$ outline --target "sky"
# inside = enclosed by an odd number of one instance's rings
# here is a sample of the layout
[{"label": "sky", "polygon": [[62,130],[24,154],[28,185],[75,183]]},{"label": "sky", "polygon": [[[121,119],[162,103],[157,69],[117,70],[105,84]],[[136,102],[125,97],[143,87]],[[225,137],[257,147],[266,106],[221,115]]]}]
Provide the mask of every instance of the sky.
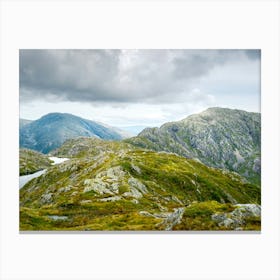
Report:
[{"label": "sky", "polygon": [[101,122],[115,127],[140,126],[159,126],[167,122],[180,120],[191,114],[198,113],[210,107],[222,107],[245,110],[252,112],[260,112],[260,80],[261,54],[260,50],[190,50],[186,49],[134,50],[111,50],[107,49],[99,50],[30,50],[25,49],[19,51],[19,78],[20,118],[35,120],[48,113],[53,112],[70,113],[88,119]]}]

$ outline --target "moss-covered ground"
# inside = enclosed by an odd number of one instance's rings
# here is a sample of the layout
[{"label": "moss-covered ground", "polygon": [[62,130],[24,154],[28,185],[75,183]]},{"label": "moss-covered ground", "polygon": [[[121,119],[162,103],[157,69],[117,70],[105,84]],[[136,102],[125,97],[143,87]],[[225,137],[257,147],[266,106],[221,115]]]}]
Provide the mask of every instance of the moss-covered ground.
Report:
[{"label": "moss-covered ground", "polygon": [[[208,167],[197,161],[181,157],[175,154],[142,150],[121,142],[85,139],[69,141],[55,152],[55,156],[71,157],[69,161],[50,167],[46,173],[26,184],[20,191],[20,230],[165,230],[163,220],[178,208],[184,208],[184,212],[179,223],[174,225],[173,230],[228,230],[231,229],[222,227],[210,218],[213,213],[229,213],[235,208],[234,204],[243,203],[260,204],[260,187],[249,183],[237,174],[213,168]],[[260,219],[250,218],[242,228],[248,230],[260,230]],[[104,186],[105,190],[110,190],[117,185],[117,192],[103,192],[95,187],[100,185]],[[86,189],[88,182],[93,182],[92,189]],[[130,181],[137,182],[135,187]]]},{"label": "moss-covered ground", "polygon": [[20,176],[34,173],[34,172],[50,167],[52,162],[47,156],[43,154],[36,151],[25,149],[20,149],[19,154],[19,169]]}]

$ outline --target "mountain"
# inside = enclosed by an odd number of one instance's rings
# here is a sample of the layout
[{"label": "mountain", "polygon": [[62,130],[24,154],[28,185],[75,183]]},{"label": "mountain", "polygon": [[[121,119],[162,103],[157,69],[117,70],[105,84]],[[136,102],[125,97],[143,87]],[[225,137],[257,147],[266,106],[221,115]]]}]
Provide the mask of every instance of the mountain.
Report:
[{"label": "mountain", "polygon": [[31,149],[44,153],[46,153],[59,147],[65,140],[82,136],[99,138],[109,140],[119,140],[124,138],[120,132],[110,127],[107,127],[99,123],[78,117],[74,115],[63,113],[50,113],[30,123],[25,125],[20,128],[20,147]]},{"label": "mountain", "polygon": [[45,155],[35,151],[26,149],[20,149],[19,154],[20,176],[23,175],[31,174],[37,171],[50,167],[52,163],[52,161]]},{"label": "mountain", "polygon": [[258,113],[250,113],[245,111],[222,108],[210,108],[199,114],[192,115],[180,121],[167,123],[158,128],[149,128],[145,129],[136,137],[126,140],[127,142],[139,147],[159,151],[173,152],[188,158],[197,158],[203,163],[209,166],[225,169],[236,172],[245,177],[253,183],[260,184],[261,162],[261,115]]},{"label": "mountain", "polygon": [[235,173],[208,167],[196,160],[183,157],[172,153],[151,151],[137,148],[130,144],[119,141],[105,141],[100,139],[83,137],[83,138],[67,140],[62,146],[53,152],[57,156],[64,156],[71,159],[63,163],[52,166],[43,175],[28,182],[20,191],[20,230],[195,230],[230,230],[234,229],[253,230],[260,229],[260,187],[251,184]]},{"label": "mountain", "polygon": [[31,123],[33,121],[31,120],[23,119],[19,119],[19,127],[21,128],[27,124]]}]

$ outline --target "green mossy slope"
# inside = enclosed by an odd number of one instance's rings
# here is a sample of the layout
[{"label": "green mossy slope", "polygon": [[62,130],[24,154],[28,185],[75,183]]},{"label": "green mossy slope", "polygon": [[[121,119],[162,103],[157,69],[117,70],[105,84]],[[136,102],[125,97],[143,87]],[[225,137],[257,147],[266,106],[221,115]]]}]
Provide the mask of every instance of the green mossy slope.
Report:
[{"label": "green mossy slope", "polygon": [[52,163],[52,161],[45,155],[35,151],[26,149],[20,149],[19,154],[19,158],[20,176],[23,175],[31,174],[37,171],[50,167]]},{"label": "green mossy slope", "polygon": [[[53,166],[44,174],[26,184],[20,191],[20,230],[162,230],[167,229],[190,230],[194,228],[184,226],[189,206],[208,201],[213,201],[222,205],[221,208],[215,206],[217,211],[228,211],[234,209],[236,203],[260,204],[260,188],[249,183],[237,174],[208,167],[195,160],[187,159],[174,154],[135,149],[131,145],[118,142],[105,141],[82,138],[77,140],[69,141],[54,153],[56,155],[72,157],[69,161]],[[202,222],[200,226],[193,227],[200,230],[220,229],[216,222],[210,221],[212,212],[207,212],[209,223]],[[258,226],[249,229],[257,229]],[[202,216],[198,211],[197,215]]]}]

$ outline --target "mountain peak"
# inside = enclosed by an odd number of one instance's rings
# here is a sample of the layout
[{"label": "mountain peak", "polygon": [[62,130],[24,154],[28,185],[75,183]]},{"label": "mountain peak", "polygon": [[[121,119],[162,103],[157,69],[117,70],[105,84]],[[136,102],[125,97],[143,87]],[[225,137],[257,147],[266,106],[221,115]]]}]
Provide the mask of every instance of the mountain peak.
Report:
[{"label": "mountain peak", "polygon": [[32,149],[41,152],[46,153],[57,148],[67,139],[73,139],[81,136],[88,137],[92,137],[109,140],[120,140],[124,138],[124,135],[117,129],[89,120],[67,113],[60,113],[54,112],[43,116],[39,119],[32,122],[21,127],[20,132],[20,147]]},{"label": "mountain peak", "polygon": [[201,113],[192,115],[180,121],[167,123],[156,129],[145,129],[136,137],[128,140],[130,143],[140,147],[160,151],[173,152],[188,158],[197,158],[202,162],[208,166],[226,169],[237,172],[248,178],[253,182],[259,184],[260,182],[260,143],[261,139],[260,132],[260,125],[261,117],[259,113],[252,113],[240,110],[225,108],[213,107],[206,110]]}]

